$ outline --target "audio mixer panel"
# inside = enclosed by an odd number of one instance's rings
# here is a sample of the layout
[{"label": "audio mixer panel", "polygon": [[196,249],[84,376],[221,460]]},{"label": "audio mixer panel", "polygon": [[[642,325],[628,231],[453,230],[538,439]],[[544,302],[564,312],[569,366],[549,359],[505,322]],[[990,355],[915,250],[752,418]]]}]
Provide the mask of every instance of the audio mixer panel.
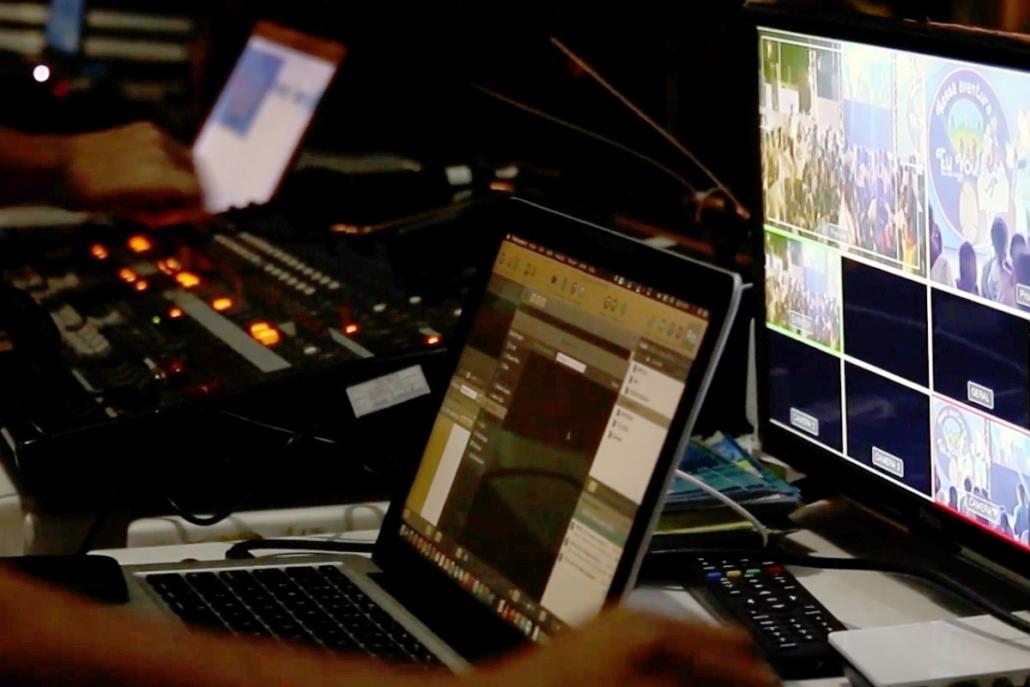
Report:
[{"label": "audio mixer panel", "polygon": [[[197,402],[243,394],[282,379],[318,379],[322,372],[385,358],[407,359],[443,348],[460,316],[464,288],[430,289],[423,293],[399,279],[382,278],[390,271],[361,269],[371,261],[348,250],[346,237],[286,239],[221,225],[146,231],[104,226],[5,235],[0,247],[4,291],[0,299],[0,371],[7,381],[0,416],[4,438],[11,448],[24,449],[39,440],[139,416],[153,416]],[[465,283],[449,276],[440,283]]]}]

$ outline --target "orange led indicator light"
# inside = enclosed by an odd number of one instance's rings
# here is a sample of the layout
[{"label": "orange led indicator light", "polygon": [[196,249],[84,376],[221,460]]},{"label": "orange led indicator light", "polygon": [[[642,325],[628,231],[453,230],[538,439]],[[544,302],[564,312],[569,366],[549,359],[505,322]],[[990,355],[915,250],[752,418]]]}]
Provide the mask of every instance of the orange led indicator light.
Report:
[{"label": "orange led indicator light", "polygon": [[267,322],[260,321],[254,323],[249,326],[249,331],[252,337],[260,343],[268,347],[272,347],[279,343],[281,338],[279,332]]},{"label": "orange led indicator light", "polygon": [[426,345],[433,346],[440,344],[442,340],[441,336],[435,335],[431,335],[426,337],[425,336],[425,341]]},{"label": "orange led indicator light", "polygon": [[175,257],[170,257],[163,260],[156,261],[156,265],[160,271],[167,275],[171,276],[182,270],[182,264]]},{"label": "orange led indicator light", "polygon": [[126,267],[119,270],[118,275],[119,279],[125,282],[130,284],[134,282],[138,279],[138,275],[130,268]]},{"label": "orange led indicator light", "polygon": [[176,306],[171,308],[168,313],[168,317],[173,320],[183,318],[184,312],[182,308]]},{"label": "orange led indicator light", "polygon": [[138,234],[130,237],[127,241],[127,245],[130,251],[137,254],[142,254],[150,251],[153,247],[153,242],[148,237]]},{"label": "orange led indicator light", "polygon": [[140,279],[134,282],[133,287],[137,292],[142,292],[147,290],[150,284],[144,279]]},{"label": "orange led indicator light", "polygon": [[201,282],[201,278],[197,275],[193,273],[184,271],[185,272],[179,272],[175,277],[176,282],[183,288],[188,289],[198,286]]},{"label": "orange led indicator light", "polygon": [[224,312],[230,310],[235,305],[232,299],[228,297],[218,297],[213,300],[211,304],[213,309],[218,312]]},{"label": "orange led indicator light", "polygon": [[514,193],[515,189],[514,185],[510,182],[501,180],[492,180],[489,185],[490,190],[501,193],[505,193],[509,194]]},{"label": "orange led indicator light", "polygon": [[108,258],[110,254],[108,248],[102,244],[93,244],[90,248],[90,253],[92,257],[98,260],[104,260]]},{"label": "orange led indicator light", "polygon": [[360,326],[356,323],[349,323],[344,326],[343,332],[349,336],[352,336],[360,332]]}]

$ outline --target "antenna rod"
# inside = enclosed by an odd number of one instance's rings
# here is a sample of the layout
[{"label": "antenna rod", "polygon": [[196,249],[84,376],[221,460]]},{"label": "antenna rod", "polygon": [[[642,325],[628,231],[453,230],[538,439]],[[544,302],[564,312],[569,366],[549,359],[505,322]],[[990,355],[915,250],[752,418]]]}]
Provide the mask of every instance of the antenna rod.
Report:
[{"label": "antenna rod", "polygon": [[687,179],[659,161],[624,144],[549,113],[474,82],[469,82],[470,86],[486,95],[510,106],[581,134],[596,140],[643,161],[664,173],[681,184],[691,193],[696,194],[698,190]]},{"label": "antenna rod", "polygon": [[580,57],[553,35],[550,39],[552,44],[565,54],[568,58],[591,77],[638,117],[664,138],[675,148],[687,157],[694,164],[733,202],[736,207],[738,214],[750,215],[745,207],[728,187],[682,143],[668,131],[656,122],[640,108],[625,96],[601,75],[588,63]]}]

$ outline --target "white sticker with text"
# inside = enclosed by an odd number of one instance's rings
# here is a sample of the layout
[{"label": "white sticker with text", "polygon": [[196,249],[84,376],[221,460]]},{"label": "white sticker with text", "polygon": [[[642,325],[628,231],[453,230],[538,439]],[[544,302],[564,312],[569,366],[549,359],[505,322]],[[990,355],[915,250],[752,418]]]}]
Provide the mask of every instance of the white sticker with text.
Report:
[{"label": "white sticker with text", "polygon": [[400,404],[431,392],[421,366],[416,365],[347,388],[346,392],[352,406],[355,417],[359,418]]},{"label": "white sticker with text", "polygon": [[819,420],[811,415],[797,409],[791,407],[790,412],[790,424],[796,428],[817,437],[819,436]]}]

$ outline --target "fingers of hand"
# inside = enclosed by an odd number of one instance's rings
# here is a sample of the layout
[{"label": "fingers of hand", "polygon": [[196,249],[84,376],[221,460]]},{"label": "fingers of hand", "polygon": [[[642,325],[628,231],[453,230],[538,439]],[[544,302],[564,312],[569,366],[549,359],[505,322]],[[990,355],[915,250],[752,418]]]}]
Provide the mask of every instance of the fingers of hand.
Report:
[{"label": "fingers of hand", "polygon": [[690,634],[678,638],[674,644],[669,642],[653,648],[641,665],[641,672],[648,675],[659,675],[673,677],[678,684],[700,685],[732,685],[736,687],[773,687],[779,683],[777,676],[756,654],[752,648],[742,649],[736,644],[714,644],[694,643]]},{"label": "fingers of hand", "polygon": [[689,625],[664,618],[640,617],[632,620],[627,632],[628,648],[634,653],[628,657],[635,664],[635,668],[644,675],[669,677],[679,684],[703,684],[736,685],[747,687],[770,687],[779,683],[775,675],[758,657],[752,640],[743,630],[705,625]]}]

